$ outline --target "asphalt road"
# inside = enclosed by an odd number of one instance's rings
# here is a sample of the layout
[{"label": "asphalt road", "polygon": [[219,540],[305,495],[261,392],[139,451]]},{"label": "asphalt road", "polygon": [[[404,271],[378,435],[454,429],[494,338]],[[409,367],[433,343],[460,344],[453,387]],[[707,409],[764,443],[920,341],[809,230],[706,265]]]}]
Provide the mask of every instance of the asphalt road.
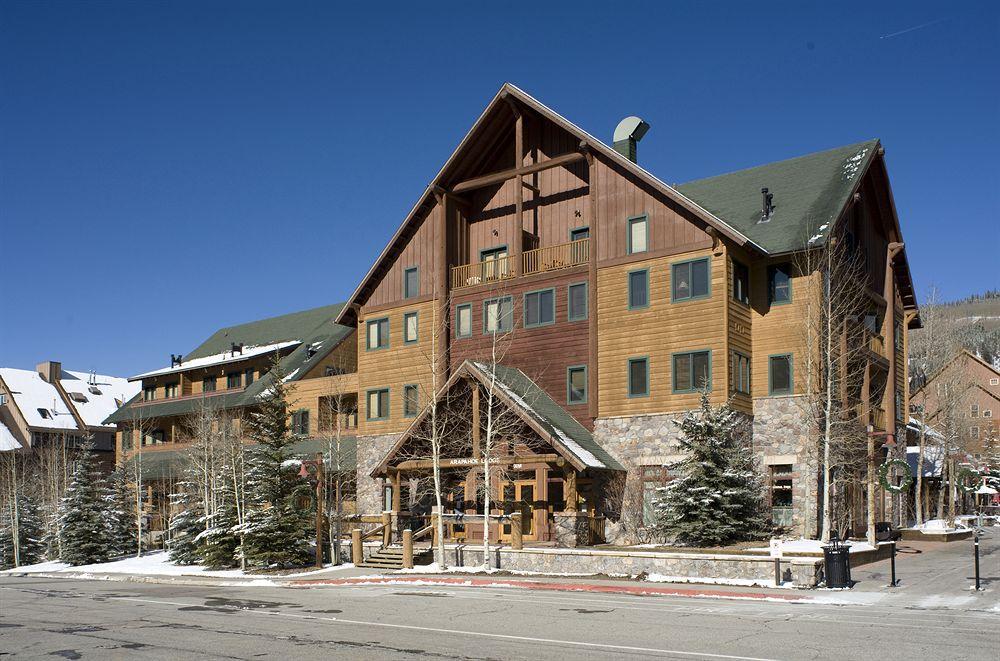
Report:
[{"label": "asphalt road", "polygon": [[996,659],[1000,643],[1000,615],[983,612],[876,605],[833,606],[708,599],[555,593],[481,588],[386,586],[302,588],[188,586],[35,578],[4,578],[0,580],[0,653],[18,658],[109,659],[129,658],[168,659],[269,658],[292,659],[563,659],[584,656],[589,658],[744,659]]}]

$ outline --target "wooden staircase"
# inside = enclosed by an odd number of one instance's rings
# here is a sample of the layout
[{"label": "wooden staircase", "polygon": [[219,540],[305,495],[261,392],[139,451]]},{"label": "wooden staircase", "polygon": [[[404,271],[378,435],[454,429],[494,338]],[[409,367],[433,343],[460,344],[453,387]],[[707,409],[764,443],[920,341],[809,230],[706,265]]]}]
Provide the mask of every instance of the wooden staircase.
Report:
[{"label": "wooden staircase", "polygon": [[[403,549],[401,545],[393,545],[378,549],[360,563],[358,567],[386,569],[403,569]],[[414,565],[426,565],[433,563],[433,553],[431,548],[413,548],[413,555]]]}]

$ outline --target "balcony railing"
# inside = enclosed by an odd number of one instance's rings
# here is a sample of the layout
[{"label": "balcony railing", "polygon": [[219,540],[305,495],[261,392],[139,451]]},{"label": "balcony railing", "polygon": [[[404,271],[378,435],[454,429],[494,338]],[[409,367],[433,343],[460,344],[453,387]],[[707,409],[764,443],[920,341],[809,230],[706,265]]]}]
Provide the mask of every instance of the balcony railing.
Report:
[{"label": "balcony railing", "polygon": [[[526,251],[521,255],[520,274],[526,275],[568,268],[588,263],[590,258],[590,239],[581,239],[576,241]],[[475,263],[458,266],[451,268],[451,288],[456,289],[501,281],[515,276],[514,257],[506,256]]]},{"label": "balcony railing", "polygon": [[867,331],[867,343],[869,351],[879,357],[886,358],[885,343],[884,337],[881,335],[870,332],[872,331]]},{"label": "balcony railing", "polygon": [[870,425],[875,431],[884,431],[886,428],[886,414],[883,408],[875,406],[870,407],[867,420],[864,416],[864,406],[860,403],[856,405],[856,414],[861,424],[865,426]]}]

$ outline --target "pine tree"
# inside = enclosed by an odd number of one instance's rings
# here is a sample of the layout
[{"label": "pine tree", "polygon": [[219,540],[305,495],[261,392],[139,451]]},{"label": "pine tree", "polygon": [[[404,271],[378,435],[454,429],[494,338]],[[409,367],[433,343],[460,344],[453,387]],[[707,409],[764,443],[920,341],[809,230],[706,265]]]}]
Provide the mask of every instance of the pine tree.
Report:
[{"label": "pine tree", "polygon": [[218,505],[211,515],[203,515],[199,523],[203,530],[198,536],[198,553],[204,565],[213,569],[229,568],[239,566],[237,552],[239,545],[239,536],[234,529],[237,523],[234,491],[227,466],[223,465],[217,483],[217,491]]},{"label": "pine tree", "polygon": [[106,497],[106,485],[93,457],[92,446],[83,447],[77,459],[71,483],[60,506],[62,549],[61,560],[75,566],[108,561],[114,551],[107,524],[109,510]]},{"label": "pine tree", "polygon": [[[16,503],[12,500],[5,505],[0,516],[0,569],[6,569],[16,566],[24,566],[38,563],[44,559],[45,547],[42,540],[44,532],[38,509],[33,500],[23,495],[19,495]],[[16,519],[17,537],[18,544],[15,563],[14,531]]]},{"label": "pine tree", "polygon": [[109,539],[113,556],[135,555],[137,551],[137,531],[135,507],[135,493],[126,474],[120,470],[115,470],[108,478],[105,498],[108,510],[107,522]]},{"label": "pine tree", "polygon": [[682,432],[679,444],[686,458],[668,467],[680,475],[659,490],[656,502],[657,530],[676,543],[694,546],[713,546],[756,537],[763,532],[765,523],[761,497],[762,491],[757,474],[753,469],[751,451],[741,439],[739,415],[728,406],[712,407],[709,403],[707,393],[702,392],[700,409],[688,413],[679,424]]},{"label": "pine tree", "polygon": [[244,554],[248,565],[260,567],[275,567],[300,566],[308,563],[313,553],[310,546],[309,513],[300,504],[308,501],[310,490],[308,485],[286,461],[291,457],[291,446],[297,438],[289,431],[287,395],[283,373],[276,359],[269,375],[271,382],[259,403],[258,409],[250,414],[247,427],[247,435],[256,446],[249,449],[248,491],[250,500],[245,521],[236,531],[244,534]]},{"label": "pine tree", "polygon": [[204,514],[201,499],[197,496],[195,483],[185,480],[178,484],[179,492],[170,495],[170,506],[179,512],[171,518],[169,540],[167,544],[168,554],[171,561],[179,565],[192,565],[199,563],[200,557],[198,552],[200,543],[198,537],[205,529],[203,521]]}]

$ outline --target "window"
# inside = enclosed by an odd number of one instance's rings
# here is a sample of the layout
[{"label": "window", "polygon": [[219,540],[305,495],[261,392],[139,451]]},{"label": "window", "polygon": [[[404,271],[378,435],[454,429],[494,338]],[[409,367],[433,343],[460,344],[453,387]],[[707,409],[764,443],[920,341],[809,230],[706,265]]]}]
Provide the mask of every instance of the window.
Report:
[{"label": "window", "polygon": [[418,312],[405,313],[403,318],[404,326],[404,343],[408,344],[418,342]]},{"label": "window", "polygon": [[582,404],[587,402],[587,370],[586,366],[572,366],[567,369],[567,400],[568,404]]},{"label": "window", "polygon": [[980,431],[980,428],[977,426],[971,426],[969,429],[970,437],[973,439],[978,439]]},{"label": "window", "polygon": [[991,386],[993,386],[1000,385],[1000,378],[991,378],[989,382]]},{"label": "window", "polygon": [[588,316],[588,284],[586,282],[569,285],[567,297],[568,317],[568,321],[577,321],[586,319]]},{"label": "window", "polygon": [[178,390],[178,382],[170,383],[165,385],[165,398],[176,398]]},{"label": "window", "polygon": [[791,285],[791,268],[789,264],[777,264],[769,267],[768,275],[769,289],[769,304],[783,304],[791,302],[792,298]]},{"label": "window", "polygon": [[205,376],[202,381],[202,392],[212,392],[216,391],[217,387],[217,378],[214,376]]},{"label": "window", "polygon": [[165,437],[163,430],[154,430],[145,434],[142,439],[142,446],[153,445],[159,445],[164,443]]},{"label": "window", "polygon": [[895,322],[894,327],[895,334],[894,338],[894,342],[896,351],[903,351],[903,326],[901,320],[897,319]]},{"label": "window", "polygon": [[367,349],[370,350],[384,349],[389,347],[389,337],[390,331],[388,318],[383,318],[374,320],[368,321],[366,326],[367,330]]},{"label": "window", "polygon": [[303,409],[293,412],[292,417],[292,433],[297,435],[308,436],[310,432],[310,411]]},{"label": "window", "polygon": [[784,395],[791,394],[793,385],[792,374],[792,355],[789,354],[769,356],[769,395]]},{"label": "window", "polygon": [[484,300],[483,307],[483,322],[484,334],[500,332],[508,332],[512,330],[513,324],[513,311],[512,300],[510,296],[506,297]]},{"label": "window", "polygon": [[902,390],[897,388],[895,391],[895,409],[894,411],[897,422],[902,422],[905,418],[903,408],[904,396]]},{"label": "window", "polygon": [[152,386],[143,388],[143,401],[151,401],[155,400],[156,392],[155,386]]},{"label": "window", "polygon": [[42,419],[51,419],[51,415],[49,410],[44,408],[37,408],[38,413]]},{"label": "window", "polygon": [[749,306],[750,302],[749,288],[750,284],[749,268],[745,265],[733,259],[733,289],[732,293],[733,299]]},{"label": "window", "polygon": [[977,404],[972,404],[970,408],[970,417],[974,418],[978,418],[979,416],[979,405]]},{"label": "window", "polygon": [[641,475],[643,492],[642,507],[643,525],[648,527],[657,524],[656,501],[658,497],[658,490],[666,486],[674,477],[671,471],[665,466],[643,466],[641,470]]},{"label": "window", "polygon": [[7,402],[6,394],[4,393],[0,393],[0,405],[5,405]]},{"label": "window", "polygon": [[709,260],[705,258],[672,265],[672,301],[681,301],[708,297],[710,292],[709,275]]},{"label": "window", "polygon": [[649,301],[648,270],[644,269],[642,270],[632,271],[628,273],[628,305],[629,309],[639,309],[648,307]]},{"label": "window", "polygon": [[245,386],[249,387],[255,380],[255,376],[254,369],[251,368],[244,371],[244,382]]},{"label": "window", "polygon": [[692,392],[703,388],[709,390],[711,389],[711,351],[706,350],[702,351],[673,354],[673,392]]},{"label": "window", "polygon": [[524,324],[526,328],[542,326],[554,323],[555,312],[554,289],[541,290],[542,291],[529,292],[524,295]]},{"label": "window", "polygon": [[376,389],[367,392],[367,420],[372,421],[389,419],[389,389]]},{"label": "window", "polygon": [[793,522],[793,464],[770,465],[769,475],[772,521],[776,526],[791,526]]},{"label": "window", "polygon": [[982,417],[985,418],[991,418],[992,416],[992,411],[989,409],[984,409],[982,412]]},{"label": "window", "polygon": [[480,251],[480,260],[483,264],[482,269],[483,278],[487,281],[507,277],[509,269],[508,251],[506,246],[500,246]]},{"label": "window", "polygon": [[404,270],[403,297],[406,299],[417,297],[419,294],[419,271],[418,267],[411,267]]},{"label": "window", "polygon": [[570,230],[570,241],[576,241],[589,238],[590,234],[589,227],[578,227]]},{"label": "window", "polygon": [[628,253],[632,254],[646,252],[648,249],[648,221],[647,216],[643,215],[628,219]]},{"label": "window", "polygon": [[732,391],[737,393],[750,394],[750,387],[751,383],[750,374],[750,359],[745,355],[734,351],[732,354]]},{"label": "window", "polygon": [[633,358],[628,360],[628,397],[644,397],[649,395],[649,382],[648,357],[641,357],[639,358]]},{"label": "window", "polygon": [[461,338],[472,336],[472,311],[471,304],[463,304],[456,307],[456,337]]},{"label": "window", "polygon": [[226,374],[227,385],[227,389],[231,389],[240,388],[242,384],[242,374],[239,372],[231,372]]},{"label": "window", "polygon": [[403,411],[404,417],[415,417],[418,413],[418,386],[411,384],[404,386]]}]

